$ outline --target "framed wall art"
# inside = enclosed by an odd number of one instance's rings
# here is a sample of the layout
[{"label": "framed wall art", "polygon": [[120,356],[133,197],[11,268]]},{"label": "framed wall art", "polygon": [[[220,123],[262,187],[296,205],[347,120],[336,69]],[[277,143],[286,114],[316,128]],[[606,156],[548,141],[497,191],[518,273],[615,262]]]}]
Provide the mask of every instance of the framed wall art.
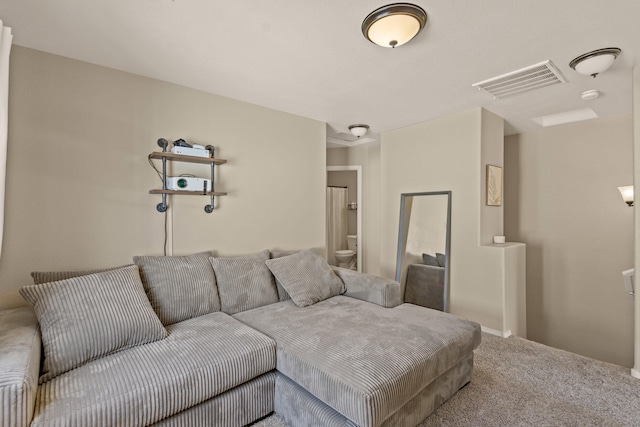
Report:
[{"label": "framed wall art", "polygon": [[491,165],[487,165],[486,178],[486,206],[502,206],[503,183],[502,182],[502,168],[498,166]]}]

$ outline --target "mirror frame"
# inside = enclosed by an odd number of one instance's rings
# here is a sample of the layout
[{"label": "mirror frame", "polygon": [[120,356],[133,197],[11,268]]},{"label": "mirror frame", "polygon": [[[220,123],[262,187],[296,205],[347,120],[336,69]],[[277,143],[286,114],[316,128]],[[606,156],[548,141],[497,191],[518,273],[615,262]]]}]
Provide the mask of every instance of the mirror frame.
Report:
[{"label": "mirror frame", "polygon": [[[447,195],[447,217],[446,234],[445,253],[446,251],[443,297],[443,311],[448,312],[449,306],[448,302],[449,298],[450,255],[451,235],[451,217],[452,195],[452,191],[435,191],[433,192],[427,192],[405,193],[401,193],[400,211],[398,235],[398,241],[396,263],[396,271],[395,280],[400,283],[401,277],[402,255],[403,257],[402,249],[406,244],[403,231],[405,227],[404,223],[406,202],[408,197],[438,195]],[[404,294],[402,297],[404,302]]]}]

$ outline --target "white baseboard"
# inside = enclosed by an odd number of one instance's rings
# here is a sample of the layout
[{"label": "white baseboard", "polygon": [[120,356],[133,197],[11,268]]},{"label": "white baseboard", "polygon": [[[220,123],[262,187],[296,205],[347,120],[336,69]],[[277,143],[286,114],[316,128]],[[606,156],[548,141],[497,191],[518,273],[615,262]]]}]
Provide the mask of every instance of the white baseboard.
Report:
[{"label": "white baseboard", "polygon": [[481,326],[481,330],[486,333],[504,338],[509,338],[512,334],[511,330],[506,330],[508,331],[501,332],[497,330],[485,327],[486,326]]},{"label": "white baseboard", "polygon": [[640,379],[640,371],[633,368],[631,370],[631,375],[632,377]]}]

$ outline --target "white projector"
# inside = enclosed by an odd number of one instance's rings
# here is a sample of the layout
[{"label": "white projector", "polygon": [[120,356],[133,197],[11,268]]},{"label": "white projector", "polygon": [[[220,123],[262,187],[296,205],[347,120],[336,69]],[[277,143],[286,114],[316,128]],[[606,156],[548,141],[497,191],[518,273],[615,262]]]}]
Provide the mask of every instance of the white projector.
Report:
[{"label": "white projector", "polygon": [[174,146],[171,150],[172,154],[177,154],[191,156],[209,158],[210,154],[209,150],[205,149],[195,148],[191,148],[179,146]]},{"label": "white projector", "polygon": [[209,179],[194,177],[167,177],[167,189],[172,190],[184,191],[205,192],[211,191],[211,180]]}]

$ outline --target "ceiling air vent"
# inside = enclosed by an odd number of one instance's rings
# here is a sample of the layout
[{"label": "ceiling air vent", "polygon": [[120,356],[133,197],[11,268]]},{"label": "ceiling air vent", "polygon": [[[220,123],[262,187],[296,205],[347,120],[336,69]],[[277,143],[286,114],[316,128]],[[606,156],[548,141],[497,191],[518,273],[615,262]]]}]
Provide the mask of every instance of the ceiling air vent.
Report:
[{"label": "ceiling air vent", "polygon": [[543,62],[473,84],[472,86],[489,94],[496,99],[502,99],[526,93],[547,87],[568,82],[567,80],[553,63],[549,60]]}]

